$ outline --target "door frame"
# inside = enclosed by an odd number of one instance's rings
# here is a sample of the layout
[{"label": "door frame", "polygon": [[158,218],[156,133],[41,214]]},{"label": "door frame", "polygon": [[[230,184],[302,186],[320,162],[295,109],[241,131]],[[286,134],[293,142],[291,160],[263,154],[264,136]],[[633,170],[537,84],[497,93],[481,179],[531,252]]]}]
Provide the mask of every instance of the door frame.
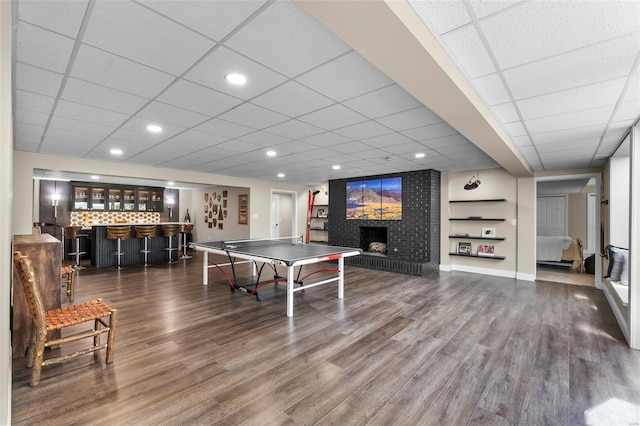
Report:
[{"label": "door frame", "polygon": [[[270,198],[270,203],[273,203],[274,195],[283,196],[290,196],[292,201],[292,205],[291,218],[292,227],[290,231],[288,236],[296,236],[297,226],[297,199],[298,201],[297,191],[275,189],[271,189]],[[273,238],[273,232],[275,220],[273,206],[270,210],[270,237]],[[281,229],[279,233],[282,233]],[[279,205],[278,208],[279,211]]]}]

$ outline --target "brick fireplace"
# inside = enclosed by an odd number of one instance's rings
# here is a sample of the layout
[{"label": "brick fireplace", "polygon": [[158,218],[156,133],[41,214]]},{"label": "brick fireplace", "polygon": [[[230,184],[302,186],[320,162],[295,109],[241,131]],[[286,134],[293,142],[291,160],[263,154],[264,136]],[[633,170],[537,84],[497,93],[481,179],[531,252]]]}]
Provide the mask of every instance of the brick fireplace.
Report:
[{"label": "brick fireplace", "polygon": [[[440,172],[433,170],[422,170],[410,172],[360,177],[329,181],[329,245],[357,247],[367,250],[371,242],[377,242],[384,237],[387,248],[386,255],[378,252],[368,253],[346,259],[346,263],[367,268],[418,275],[424,275],[439,268],[440,223]],[[402,177],[402,220],[371,220],[347,219],[346,210],[346,182],[374,179],[393,178]]]}]

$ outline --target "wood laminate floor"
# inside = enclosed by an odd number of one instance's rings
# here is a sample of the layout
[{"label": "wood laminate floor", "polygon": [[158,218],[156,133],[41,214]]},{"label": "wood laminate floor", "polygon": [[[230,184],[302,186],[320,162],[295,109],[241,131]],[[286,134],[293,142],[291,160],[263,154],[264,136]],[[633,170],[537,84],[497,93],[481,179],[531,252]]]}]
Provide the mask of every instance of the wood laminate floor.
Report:
[{"label": "wood laminate floor", "polygon": [[76,302],[101,297],[120,310],[114,364],[104,365],[104,353],[83,356],[62,365],[44,367],[40,385],[29,388],[29,370],[24,367],[24,359],[13,360],[12,424],[143,425],[237,425],[523,425],[638,424],[640,420],[640,352],[629,350],[602,293],[595,288],[539,282],[529,282],[457,272],[418,277],[347,267],[345,300],[337,300],[335,285],[316,287],[296,294],[294,318],[287,319],[283,288],[265,287],[262,302],[230,291],[219,272],[210,270],[210,286],[201,285],[201,256],[172,266],[132,267],[122,271],[88,269],[78,272]]}]

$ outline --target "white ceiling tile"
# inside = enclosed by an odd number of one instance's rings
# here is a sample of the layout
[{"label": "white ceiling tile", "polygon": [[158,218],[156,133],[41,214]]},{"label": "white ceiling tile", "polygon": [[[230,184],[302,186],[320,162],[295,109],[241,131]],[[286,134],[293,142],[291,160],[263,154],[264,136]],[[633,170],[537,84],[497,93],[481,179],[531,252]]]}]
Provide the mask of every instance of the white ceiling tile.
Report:
[{"label": "white ceiling tile", "polygon": [[627,37],[623,37],[543,60],[529,63],[519,67],[504,71],[504,76],[516,100],[586,85],[627,76],[630,71],[640,46],[640,37],[636,34]]},{"label": "white ceiling tile", "polygon": [[370,118],[377,118],[416,108],[423,105],[419,101],[399,86],[395,84],[358,97],[344,102],[343,104],[353,109]]},{"label": "white ceiling tile", "polygon": [[39,144],[43,134],[44,134],[45,127],[31,124],[20,123],[16,123],[13,129],[14,137],[14,141],[24,141],[29,144]]},{"label": "white ceiling tile", "polygon": [[51,112],[55,99],[52,97],[28,92],[21,90],[15,90],[16,98],[16,108],[48,114]]},{"label": "white ceiling tile", "polygon": [[170,156],[164,161],[167,161],[178,156],[182,156],[188,154],[207,148],[207,146],[187,141],[176,137],[160,143],[148,149],[146,153],[153,156]]},{"label": "white ceiling tile", "polygon": [[506,132],[512,137],[514,137],[526,135],[526,131],[523,125],[520,121],[515,121],[517,122],[507,123],[503,124],[503,127]]},{"label": "white ceiling tile", "polygon": [[326,130],[332,130],[366,121],[369,119],[347,108],[340,104],[335,104],[326,108],[298,117],[298,119]]},{"label": "white ceiling tile", "polygon": [[[405,144],[393,145],[382,148],[385,151],[391,154],[400,155],[409,153],[413,154],[424,151],[424,146],[416,142],[410,142]],[[411,157],[410,159],[415,159],[415,157]]]},{"label": "white ceiling tile", "polygon": [[368,122],[361,123],[336,130],[334,132],[346,137],[354,139],[358,138],[365,139],[386,134],[394,132],[388,128],[377,123],[373,121],[366,121]]},{"label": "white ceiling tile", "polygon": [[424,146],[431,149],[436,149],[442,147],[444,147],[470,144],[470,142],[463,136],[459,134],[452,135],[434,138],[420,142]]},{"label": "white ceiling tile", "polygon": [[388,86],[394,82],[354,51],[350,52],[331,61],[296,78],[297,81],[337,101],[343,101]]},{"label": "white ceiling tile", "polygon": [[53,138],[60,140],[62,145],[66,142],[75,142],[85,144],[89,146],[93,146],[100,142],[104,137],[103,135],[93,135],[86,133],[82,133],[75,131],[60,129],[49,127],[46,132],[44,141],[48,141],[48,139]]},{"label": "white ceiling tile", "polygon": [[562,142],[566,140],[593,138],[600,138],[605,129],[605,125],[600,124],[593,126],[588,126],[577,128],[540,133],[532,133],[531,137],[535,144],[541,144],[558,142]]},{"label": "white ceiling tile", "polygon": [[147,148],[155,145],[166,139],[165,137],[147,133],[146,134],[124,128],[120,128],[113,133],[108,139],[114,139],[126,143],[126,150],[128,150],[130,146],[142,147]]},{"label": "white ceiling tile", "polygon": [[176,76],[183,73],[216,44],[196,33],[136,3],[115,1],[101,1],[95,3],[91,19],[91,24],[87,27],[83,41],[94,46],[135,61],[169,73]]},{"label": "white ceiling tile", "polygon": [[447,136],[457,135],[458,133],[455,129],[448,124],[444,122],[436,124],[430,125],[401,132],[404,135],[416,141],[422,141]]},{"label": "white ceiling tile", "polygon": [[18,151],[34,152],[38,152],[40,145],[39,143],[33,143],[27,142],[29,141],[25,139],[21,139],[19,140],[15,140],[14,143],[14,149]]},{"label": "white ceiling tile", "polygon": [[[285,137],[262,131],[258,131],[253,133],[252,133],[238,137],[238,139],[256,144],[262,146],[269,146],[283,143],[291,140]],[[296,141],[295,143],[301,143]]]},{"label": "white ceiling tile", "polygon": [[599,142],[599,138],[593,138],[591,139],[582,139],[559,142],[554,143],[542,144],[536,144],[537,151],[541,154],[572,149],[578,150],[582,152],[587,152],[588,150],[590,156],[595,150]]},{"label": "white ceiling tile", "polygon": [[505,68],[514,66],[570,51],[638,30],[638,16],[640,16],[640,6],[639,2],[617,1],[573,2],[563,1],[549,1],[544,3],[532,2],[523,2],[520,7],[514,8],[483,21],[481,25],[500,65]]},{"label": "white ceiling tile", "polygon": [[78,51],[70,75],[80,79],[147,98],[153,98],[175,79],[172,75],[89,46],[84,43]]},{"label": "white ceiling tile", "polygon": [[529,119],[576,111],[614,104],[616,103],[626,80],[625,78],[618,79],[554,93],[521,100],[517,102],[524,119]]},{"label": "white ceiling tile", "polygon": [[116,112],[132,114],[141,108],[148,100],[141,97],[79,80],[74,78],[69,78],[61,95],[61,99],[105,109]]},{"label": "white ceiling tile", "polygon": [[640,72],[634,74],[629,77],[629,84],[627,88],[623,98],[623,102],[628,102],[640,99]]},{"label": "white ceiling tile", "polygon": [[216,118],[208,121],[194,128],[194,130],[221,136],[228,138],[234,138],[254,132],[256,130],[251,128],[227,121]]},{"label": "white ceiling tile", "polygon": [[487,76],[473,79],[472,82],[478,93],[489,106],[506,103],[510,101],[511,99],[500,78],[497,74],[492,74]]},{"label": "white ceiling tile", "polygon": [[290,81],[268,92],[253,99],[251,102],[264,107],[281,113],[293,118],[325,107],[334,103],[333,101],[311,90],[300,84],[293,81]]},{"label": "white ceiling tile", "polygon": [[450,146],[442,146],[437,148],[433,148],[434,151],[440,154],[448,156],[457,154],[478,152],[478,148],[473,144],[469,143],[470,144],[465,144]]},{"label": "white ceiling tile", "polygon": [[292,139],[298,139],[321,133],[323,133],[322,129],[300,121],[298,120],[290,120],[265,129],[268,132]]},{"label": "white ceiling tile", "polygon": [[444,42],[445,46],[455,59],[456,63],[460,66],[466,75],[471,78],[478,77],[496,72],[496,69],[491,60],[474,26],[470,26],[465,28],[443,35],[441,40]]},{"label": "white ceiling tile", "polygon": [[492,14],[496,13],[506,8],[511,7],[518,3],[517,1],[509,0],[477,0],[469,3],[473,9],[477,17],[480,19]]},{"label": "white ceiling tile", "polygon": [[93,135],[102,138],[106,137],[116,129],[116,128],[87,122],[81,120],[71,119],[59,116],[53,116],[49,125],[49,130],[53,129],[57,129],[71,131],[89,135]]},{"label": "white ceiling tile", "polygon": [[232,139],[234,140],[229,140],[216,145],[216,148],[218,148],[238,153],[249,153],[247,152],[263,149],[263,147],[259,145],[248,142],[243,141],[239,139]]},{"label": "white ceiling tile", "polygon": [[242,1],[211,1],[191,0],[183,1],[170,0],[156,1],[142,0],[141,3],[215,40],[219,41],[263,5],[265,1],[246,0]]},{"label": "white ceiling tile", "polygon": [[54,1],[46,0],[40,1],[31,0],[17,2],[18,19],[61,34],[70,37],[76,37],[78,33],[87,9],[88,0],[58,0]]},{"label": "white ceiling tile", "polygon": [[60,99],[56,107],[55,115],[63,117],[70,118],[113,127],[118,127],[126,120],[128,116],[121,113],[98,108],[73,102],[67,101]]},{"label": "white ceiling tile", "polygon": [[332,132],[324,132],[321,133],[302,138],[301,137],[300,141],[315,145],[321,147],[327,147],[340,144],[346,143],[352,140],[352,139],[346,137]]},{"label": "white ceiling tile", "polygon": [[266,66],[290,77],[294,77],[342,54],[350,48],[327,29],[308,15],[292,2],[274,2],[264,11],[230,38],[224,45],[253,58]]},{"label": "white ceiling tile", "polygon": [[44,145],[40,148],[39,152],[43,154],[48,154],[59,155],[67,157],[72,157],[79,158],[83,157],[86,152],[89,152],[72,146],[62,146]]},{"label": "white ceiling tile", "polygon": [[33,125],[40,126],[44,127],[47,123],[49,119],[49,114],[42,113],[34,111],[25,110],[19,109],[14,110],[15,123],[23,123],[29,125]]},{"label": "white ceiling tile", "polygon": [[371,147],[378,148],[386,148],[391,147],[395,145],[403,145],[411,142],[413,140],[399,133],[390,133],[384,135],[363,139],[360,141]]},{"label": "white ceiling tile", "polygon": [[[219,46],[208,56],[185,75],[183,78],[241,99],[248,100],[271,89],[285,81],[285,77],[223,46]],[[247,83],[243,85],[233,85],[227,82],[224,77],[232,73],[241,73],[247,77]]]},{"label": "white ceiling tile", "polygon": [[521,147],[525,146],[532,145],[532,143],[531,138],[527,135],[522,135],[524,136],[520,136],[511,138],[511,139],[515,146]]},{"label": "white ceiling tile", "polygon": [[67,67],[72,51],[74,44],[74,40],[70,38],[36,27],[26,23],[22,23],[18,28],[17,33],[17,47],[16,60],[23,63],[60,73],[64,73]]},{"label": "white ceiling tile", "polygon": [[530,120],[526,120],[527,127],[532,134],[538,133],[555,131],[581,127],[585,127],[596,124],[602,124],[607,123],[613,110],[613,105],[596,108],[586,110],[562,114]]},{"label": "white ceiling tile", "polygon": [[251,103],[245,103],[220,115],[218,118],[256,129],[263,129],[290,119],[289,117]]},{"label": "white ceiling tile", "polygon": [[515,122],[521,120],[515,107],[512,102],[508,102],[500,105],[495,105],[490,108],[498,120],[503,123],[510,123]]},{"label": "white ceiling tile", "polygon": [[[178,138],[181,141],[185,141],[196,144],[200,145],[209,146],[214,146],[229,139],[223,136],[220,136],[195,130],[187,130],[179,135]],[[179,152],[179,149],[176,151]]]},{"label": "white ceiling tile", "polygon": [[242,102],[241,100],[199,85],[181,79],[174,84],[158,97],[157,100],[189,110],[210,116],[215,116],[234,107]]},{"label": "white ceiling tile", "polygon": [[280,143],[272,146],[278,152],[296,154],[303,153],[317,148],[317,145],[312,144],[299,141],[287,141],[289,142]]},{"label": "white ceiling tile", "polygon": [[[355,141],[350,141],[350,142],[343,144],[339,146],[335,146],[332,148],[340,154],[356,154],[360,151],[370,149],[368,145]],[[339,155],[338,157],[334,156],[332,160],[330,156],[328,159],[332,161],[339,160]]]},{"label": "white ceiling tile", "polygon": [[611,122],[623,121],[637,119],[640,115],[640,100],[633,100],[635,101],[625,102],[619,105],[612,118]]},{"label": "white ceiling tile", "polygon": [[442,1],[427,1],[409,0],[410,4],[428,27],[434,29],[436,35],[443,34],[467,24],[472,21],[462,1],[458,0]]},{"label": "white ceiling tile", "polygon": [[197,125],[211,118],[210,116],[197,113],[160,102],[153,101],[144,107],[137,115],[138,117],[159,123],[165,123],[184,128],[189,128]]},{"label": "white ceiling tile", "polygon": [[15,74],[16,89],[23,89],[28,91],[53,97],[57,96],[63,79],[63,75],[55,72],[45,70],[21,63],[16,63]]},{"label": "white ceiling tile", "polygon": [[394,130],[399,131],[411,129],[426,125],[439,123],[443,121],[439,116],[425,106],[420,106],[420,107],[405,111],[379,118],[376,121]]}]

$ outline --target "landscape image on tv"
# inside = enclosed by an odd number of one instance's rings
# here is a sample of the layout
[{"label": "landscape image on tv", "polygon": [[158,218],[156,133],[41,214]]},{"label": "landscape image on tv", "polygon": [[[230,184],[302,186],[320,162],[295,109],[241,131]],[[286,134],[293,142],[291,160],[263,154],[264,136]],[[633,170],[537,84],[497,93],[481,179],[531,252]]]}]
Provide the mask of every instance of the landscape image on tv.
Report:
[{"label": "landscape image on tv", "polygon": [[402,220],[402,177],[396,177],[394,178],[377,179],[362,181],[348,182],[346,185],[346,202],[346,213],[347,219],[388,220]]}]

